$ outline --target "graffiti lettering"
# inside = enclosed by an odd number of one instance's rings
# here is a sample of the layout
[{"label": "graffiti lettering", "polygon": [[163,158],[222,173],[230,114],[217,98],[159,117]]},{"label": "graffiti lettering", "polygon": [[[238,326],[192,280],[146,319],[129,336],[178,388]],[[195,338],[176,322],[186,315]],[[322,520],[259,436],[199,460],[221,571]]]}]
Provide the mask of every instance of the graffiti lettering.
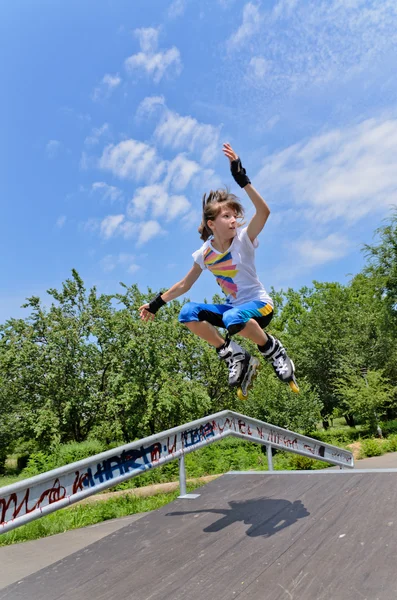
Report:
[{"label": "graffiti lettering", "polygon": [[269,431],[268,437],[268,441],[279,445],[283,445],[288,448],[293,449],[299,449],[299,443],[297,438],[291,439],[288,437],[272,430]]},{"label": "graffiti lettering", "polygon": [[[219,415],[213,415],[195,424],[189,424],[182,428],[158,435],[154,438],[142,440],[115,450],[105,458],[101,455],[95,456],[80,465],[70,465],[70,470],[63,468],[62,471],[48,473],[46,477],[33,481],[28,481],[24,487],[19,484],[5,492],[5,496],[0,498],[0,514],[2,527],[6,530],[19,525],[22,517],[56,503],[63,504],[74,495],[74,500],[78,499],[79,495],[88,496],[101,488],[110,487],[116,482],[126,480],[143,472],[175,458],[184,451],[189,451],[229,434],[241,436],[251,440],[324,459],[335,464],[353,466],[352,454],[331,446],[325,447],[313,439],[231,412]],[[29,518],[38,517],[37,512]]]},{"label": "graffiti lettering", "polygon": [[47,505],[49,505],[59,501],[66,496],[66,489],[60,485],[59,479],[57,478],[52,486],[44,491],[32,507],[28,507],[30,492],[30,488],[27,489],[22,500],[19,502],[17,493],[11,494],[7,502],[4,498],[0,498],[0,503],[1,517],[0,524],[5,523],[6,515],[10,507],[13,506],[12,515],[11,520],[16,518],[21,514],[28,514],[41,507],[45,500]]},{"label": "graffiti lettering", "polygon": [[206,440],[215,436],[213,425],[209,422],[206,424],[194,429],[183,432],[183,447],[187,448]]}]

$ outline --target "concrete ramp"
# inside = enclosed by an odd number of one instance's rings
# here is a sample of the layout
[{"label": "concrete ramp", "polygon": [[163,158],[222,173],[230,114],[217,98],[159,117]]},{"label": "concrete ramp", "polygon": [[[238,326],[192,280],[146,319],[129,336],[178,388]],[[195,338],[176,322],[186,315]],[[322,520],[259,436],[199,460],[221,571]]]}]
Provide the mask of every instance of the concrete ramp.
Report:
[{"label": "concrete ramp", "polygon": [[253,600],[395,600],[397,596],[396,542],[397,538],[397,472],[318,471],[314,472],[239,473],[227,474],[200,489],[200,496],[194,500],[179,499],[56,563],[0,591],[0,600],[188,600],[196,598],[212,600],[248,599]]}]

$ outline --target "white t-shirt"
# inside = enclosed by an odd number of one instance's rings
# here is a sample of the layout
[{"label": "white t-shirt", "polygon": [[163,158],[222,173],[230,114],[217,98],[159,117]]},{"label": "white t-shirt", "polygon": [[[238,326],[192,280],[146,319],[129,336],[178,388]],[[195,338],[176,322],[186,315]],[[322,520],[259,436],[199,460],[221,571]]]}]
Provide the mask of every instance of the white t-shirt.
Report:
[{"label": "white t-shirt", "polygon": [[247,227],[238,230],[228,250],[223,253],[219,252],[212,247],[210,238],[196,251],[192,254],[194,261],[203,269],[209,269],[215,276],[218,284],[226,296],[226,302],[235,306],[256,300],[268,303],[273,306],[272,300],[259,280],[256,271],[254,259],[255,251],[259,244],[257,239],[252,243],[247,233]]}]

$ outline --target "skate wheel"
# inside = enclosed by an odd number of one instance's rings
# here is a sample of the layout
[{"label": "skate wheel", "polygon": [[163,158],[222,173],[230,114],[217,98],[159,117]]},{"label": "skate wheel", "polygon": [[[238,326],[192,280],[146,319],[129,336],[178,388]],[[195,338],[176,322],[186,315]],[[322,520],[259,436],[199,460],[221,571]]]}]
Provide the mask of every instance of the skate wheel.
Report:
[{"label": "skate wheel", "polygon": [[291,389],[294,393],[299,393],[299,388],[295,381],[291,381],[290,380],[289,385]]},{"label": "skate wheel", "polygon": [[245,396],[241,388],[238,388],[237,393],[238,398],[242,401],[246,400],[248,397],[248,392]]}]

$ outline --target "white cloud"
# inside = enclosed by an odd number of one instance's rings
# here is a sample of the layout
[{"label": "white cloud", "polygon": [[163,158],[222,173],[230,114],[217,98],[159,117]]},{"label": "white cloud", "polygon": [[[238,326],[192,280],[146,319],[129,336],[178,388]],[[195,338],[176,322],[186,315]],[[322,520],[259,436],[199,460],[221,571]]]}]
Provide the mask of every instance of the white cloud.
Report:
[{"label": "white cloud", "polygon": [[180,191],[186,188],[191,181],[194,175],[200,172],[200,165],[194,161],[188,160],[184,154],[178,154],[168,165],[167,174],[164,182],[166,186],[170,186],[177,191]]},{"label": "white cloud", "polygon": [[179,50],[175,46],[164,51],[157,51],[159,31],[153,28],[144,28],[135,30],[135,34],[139,40],[141,52],[133,55],[126,59],[124,64],[127,72],[131,74],[136,71],[144,71],[152,78],[155,83],[159,83],[166,73],[176,76],[179,75],[182,69],[182,64]]},{"label": "white cloud", "polygon": [[171,195],[169,198],[169,202],[166,214],[166,220],[170,221],[185,214],[189,210],[191,205],[185,196],[181,195]]},{"label": "white cloud", "polygon": [[62,228],[65,224],[67,219],[65,215],[63,215],[59,217],[56,222],[56,226],[59,228]]},{"label": "white cloud", "polygon": [[267,120],[266,125],[265,123],[266,129],[271,130],[280,120],[280,115],[274,115],[274,116]]},{"label": "white cloud", "polygon": [[276,19],[280,18],[284,18],[290,16],[293,10],[296,8],[298,0],[278,0],[273,9],[273,15]]},{"label": "white cloud", "polygon": [[104,257],[101,261],[101,266],[105,272],[109,272],[113,271],[116,267],[121,266],[127,269],[127,272],[132,273],[136,272],[140,267],[136,263],[136,256],[129,254],[121,253],[117,255],[108,255]]},{"label": "white cloud", "polygon": [[395,158],[397,151],[397,118],[379,118],[368,120],[345,129],[336,129],[290,147],[267,158],[263,167],[255,179],[258,186],[272,195],[285,198],[301,207],[305,211],[299,213],[299,218],[305,216],[319,223],[326,223],[340,217],[350,223],[389,206],[397,202],[397,170],[395,166]]},{"label": "white cloud", "polygon": [[62,146],[61,142],[57,140],[51,140],[47,143],[46,147],[46,151],[48,158],[53,159],[57,157]]},{"label": "white cloud", "polygon": [[134,31],[134,35],[138,38],[140,46],[142,51],[146,53],[152,53],[156,51],[158,46],[159,29],[151,28],[139,28]]},{"label": "white cloud", "polygon": [[164,146],[176,149],[180,149],[184,148],[201,153],[201,160],[205,165],[214,160],[219,150],[219,145],[220,128],[208,124],[200,123],[194,118],[190,116],[182,116],[168,109],[154,132],[155,139]]},{"label": "white cloud", "polygon": [[291,244],[291,249],[295,257],[296,262],[300,268],[312,268],[340,258],[346,255],[349,249],[349,243],[347,239],[337,234],[331,234],[326,237],[319,239],[303,239],[295,243]]},{"label": "white cloud", "polygon": [[230,38],[227,43],[227,46],[238,47],[244,43],[256,33],[260,32],[263,20],[263,16],[261,14],[257,5],[250,2],[244,6],[243,13],[243,22],[234,34]]},{"label": "white cloud", "polygon": [[154,148],[142,142],[131,139],[123,141],[116,145],[111,144],[106,147],[99,162],[100,168],[111,171],[115,175],[122,178],[134,179],[138,181],[146,179],[152,182],[157,181],[164,171],[165,167],[164,161],[160,160]]},{"label": "white cloud", "polygon": [[99,85],[94,90],[92,94],[92,100],[96,101],[108,98],[112,93],[120,84],[122,80],[118,74],[114,75],[106,74],[102,79]]},{"label": "white cloud", "polygon": [[109,125],[108,123],[104,123],[101,127],[92,129],[90,136],[87,136],[84,143],[88,145],[96,145],[99,141],[100,137],[102,136],[109,131]]},{"label": "white cloud", "polygon": [[267,69],[260,78],[250,77],[251,84],[265,91],[280,95],[303,88],[309,84],[319,85],[336,80],[340,84],[364,73],[367,79],[369,70],[378,72],[380,61],[384,61],[384,57],[394,52],[397,41],[397,5],[395,0],[353,0],[349,1],[333,0],[308,0],[301,2],[294,0],[280,0],[272,7],[263,3],[263,9],[251,2],[245,5],[242,24],[228,41],[227,47],[232,50],[245,45],[267,62],[250,64],[245,53],[233,53],[233,63],[236,70],[247,70],[247,75],[252,75],[252,66],[262,72],[261,65]]},{"label": "white cloud", "polygon": [[177,217],[186,213],[190,209],[190,204],[184,195],[170,195],[164,187],[160,185],[153,185],[137,189],[127,209],[127,215],[132,218],[143,217],[149,209],[155,219],[163,215],[167,221],[170,221]]},{"label": "white cloud", "polygon": [[160,52],[152,54],[148,54],[141,52],[130,57],[125,62],[125,67],[130,74],[136,70],[144,70],[148,75],[152,77],[155,83],[159,83],[166,73],[166,72],[170,72],[177,76],[180,74],[182,66],[179,50],[175,47],[173,47],[164,52]]},{"label": "white cloud", "polygon": [[216,189],[222,187],[224,184],[220,178],[213,169],[201,169],[192,177],[192,185],[202,193],[211,189]]},{"label": "white cloud", "polygon": [[92,184],[92,192],[99,191],[102,193],[102,198],[106,200],[110,200],[112,203],[122,198],[123,192],[118,188],[114,186],[109,185],[104,182],[96,182]]},{"label": "white cloud", "polygon": [[256,56],[251,58],[249,65],[250,66],[249,73],[252,77],[258,78],[262,79],[265,76],[269,69],[269,61],[261,57]]},{"label": "white cloud", "polygon": [[81,170],[88,170],[89,166],[90,160],[86,152],[83,151],[81,156],[79,166]]},{"label": "white cloud", "polygon": [[89,218],[88,220],[80,224],[83,231],[87,232],[92,233],[96,232],[100,227],[100,220],[96,218]]},{"label": "white cloud", "polygon": [[145,117],[149,117],[156,113],[159,109],[163,109],[165,105],[165,100],[164,96],[151,96],[145,98],[138,107],[136,115],[137,118],[140,119]]},{"label": "white cloud", "polygon": [[100,225],[100,232],[102,236],[106,239],[108,239],[114,235],[122,222],[125,220],[125,216],[121,214],[117,215],[109,215],[103,219]]},{"label": "white cloud", "polygon": [[136,235],[138,228],[139,230],[139,225],[135,222],[128,221],[124,221],[118,228],[118,232],[125,238],[123,239],[129,239]]},{"label": "white cloud", "polygon": [[168,10],[168,14],[169,18],[173,19],[178,17],[182,15],[184,13],[186,6],[186,0],[173,0]]},{"label": "white cloud", "polygon": [[160,225],[157,221],[151,220],[142,224],[140,230],[137,243],[137,246],[140,246],[146,243],[154,237],[163,233],[163,231]]}]

